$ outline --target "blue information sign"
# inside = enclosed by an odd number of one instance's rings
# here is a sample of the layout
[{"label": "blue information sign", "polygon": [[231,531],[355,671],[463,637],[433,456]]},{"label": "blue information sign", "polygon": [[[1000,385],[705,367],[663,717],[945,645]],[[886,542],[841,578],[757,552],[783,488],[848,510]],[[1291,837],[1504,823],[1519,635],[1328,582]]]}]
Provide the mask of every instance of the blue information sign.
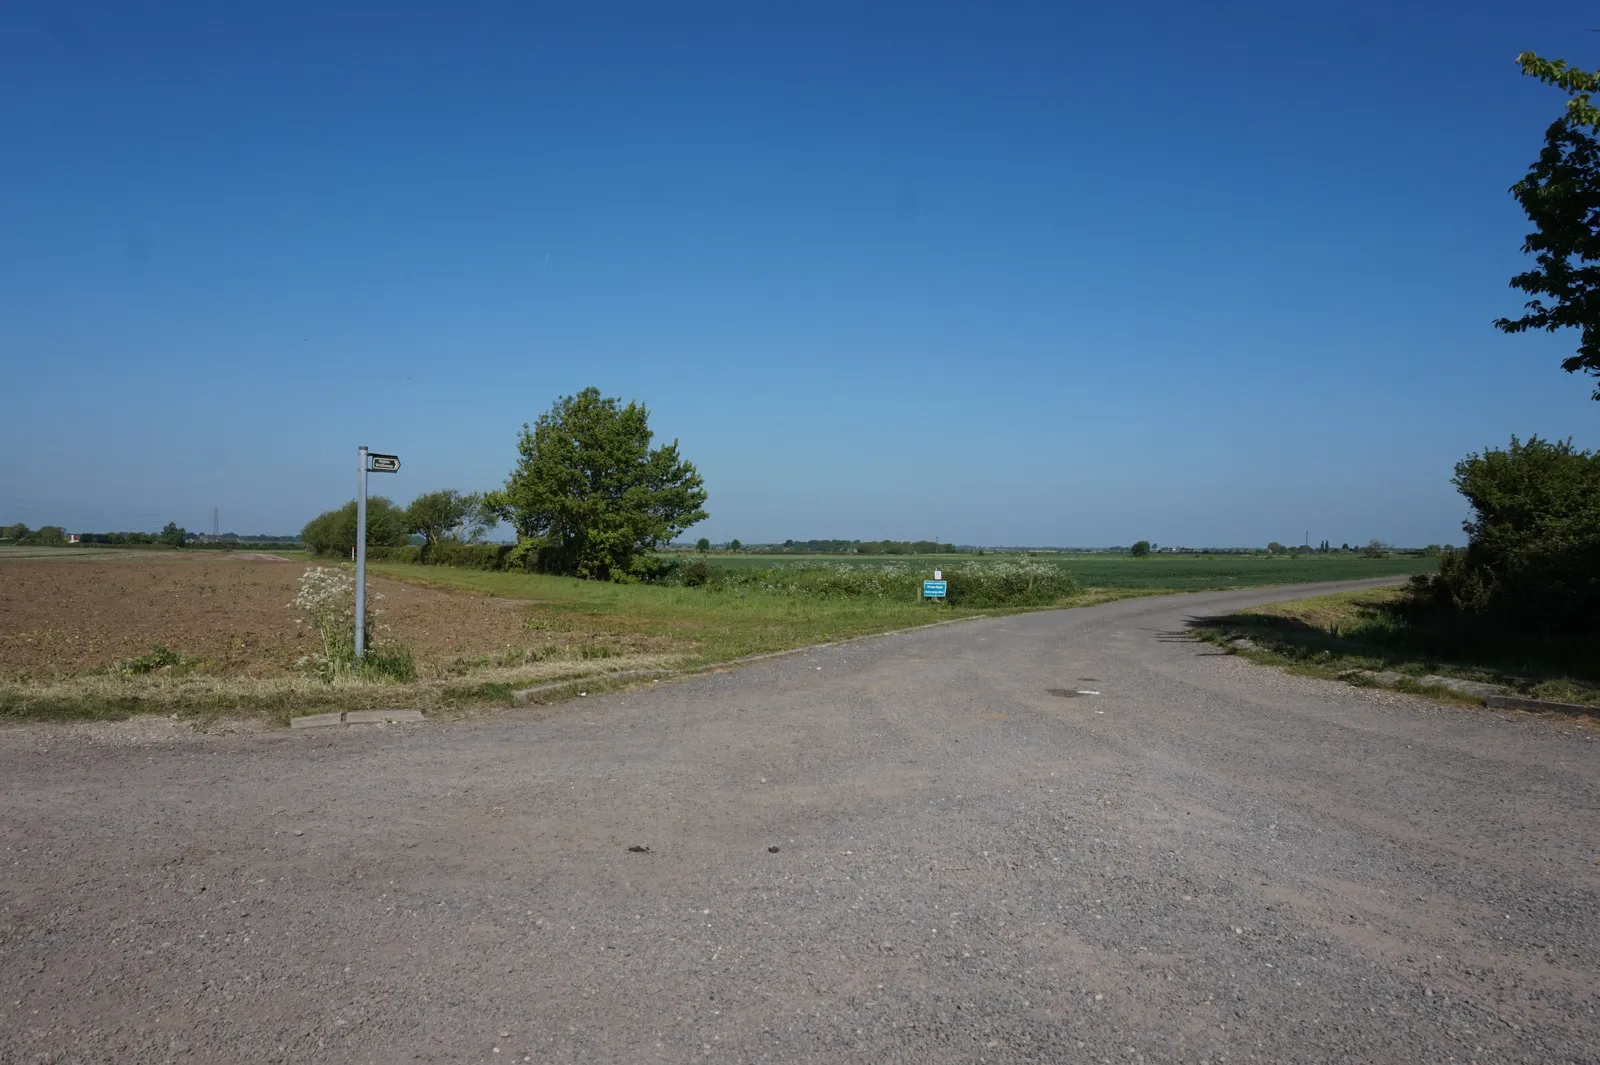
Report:
[{"label": "blue information sign", "polygon": [[943,580],[923,580],[923,597],[928,598],[945,598],[947,593],[947,582]]}]

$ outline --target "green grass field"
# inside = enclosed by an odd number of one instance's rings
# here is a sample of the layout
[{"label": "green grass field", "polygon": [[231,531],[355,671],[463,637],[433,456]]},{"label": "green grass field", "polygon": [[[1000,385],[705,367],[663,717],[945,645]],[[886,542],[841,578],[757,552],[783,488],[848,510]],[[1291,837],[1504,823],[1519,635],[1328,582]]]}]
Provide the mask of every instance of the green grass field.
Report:
[{"label": "green grass field", "polygon": [[533,603],[529,626],[573,634],[573,638],[615,636],[647,636],[667,642],[682,656],[679,665],[689,666],[991,612],[977,609],[966,610],[933,603],[791,597],[761,593],[713,593],[697,588],[625,585],[532,574],[480,571],[399,563],[373,563],[368,567],[373,573],[428,586],[458,589]]},{"label": "green grass field", "polygon": [[[1031,560],[1063,566],[1086,588],[1193,591],[1408,575],[1435,571],[1437,559],[1401,556],[1373,559],[1352,555],[1268,556],[1217,556],[1157,555],[1143,560],[1119,555],[1066,555],[1038,554]],[[791,562],[828,562],[852,565],[878,565],[893,562],[927,570],[930,577],[933,569],[979,562],[1031,557],[1019,554],[907,556],[709,554],[705,560],[714,567],[761,568]]]}]

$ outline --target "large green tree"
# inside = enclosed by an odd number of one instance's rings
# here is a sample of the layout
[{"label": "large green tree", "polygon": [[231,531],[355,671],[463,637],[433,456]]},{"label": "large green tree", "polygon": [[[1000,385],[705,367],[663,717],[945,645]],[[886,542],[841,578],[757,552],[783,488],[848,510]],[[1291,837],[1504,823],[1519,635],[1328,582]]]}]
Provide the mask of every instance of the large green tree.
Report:
[{"label": "large green tree", "polygon": [[[348,555],[356,543],[357,503],[353,499],[342,507],[319,514],[303,528],[301,538],[314,553],[321,555],[335,554]],[[368,499],[367,546],[403,546],[407,539],[406,510],[398,507],[387,497],[371,495]]]},{"label": "large green tree", "polygon": [[419,495],[406,509],[406,530],[424,536],[423,554],[427,555],[436,543],[447,539],[469,544],[480,538],[493,519],[486,520],[482,512],[482,495],[478,493],[462,493],[451,488]]},{"label": "large green tree", "polygon": [[[1591,94],[1600,92],[1600,74],[1574,69],[1561,60],[1548,60],[1526,51],[1516,59],[1524,74],[1561,89],[1570,95],[1563,114],[1546,129],[1544,148],[1523,179],[1510,188],[1535,228],[1526,237],[1522,250],[1535,256],[1535,267],[1513,277],[1510,285],[1532,296],[1520,318],[1500,318],[1493,324],[1509,334],[1535,329],[1553,332],[1566,326],[1580,330],[1578,352],[1561,362],[1564,370],[1600,376],[1600,145],[1595,137],[1600,128],[1600,110],[1591,101]],[[1591,397],[1600,401],[1599,385]]]},{"label": "large green tree", "polygon": [[702,507],[707,497],[699,472],[679,455],[677,441],[653,448],[646,407],[602,396],[598,389],[590,388],[559,400],[530,427],[525,424],[518,444],[520,457],[503,490],[490,495],[488,502],[497,515],[513,523],[519,538],[512,560],[541,571],[629,582],[648,574],[651,552],[708,515]]}]

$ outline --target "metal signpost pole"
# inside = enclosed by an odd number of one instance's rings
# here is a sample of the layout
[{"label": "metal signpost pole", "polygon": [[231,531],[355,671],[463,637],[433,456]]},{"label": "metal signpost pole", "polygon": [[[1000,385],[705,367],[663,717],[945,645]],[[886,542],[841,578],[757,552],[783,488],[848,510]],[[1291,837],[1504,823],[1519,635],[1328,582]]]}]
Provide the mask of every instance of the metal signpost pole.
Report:
[{"label": "metal signpost pole", "polygon": [[362,445],[358,450],[358,488],[357,505],[356,562],[354,656],[359,660],[364,653],[365,593],[368,456],[368,448]]}]

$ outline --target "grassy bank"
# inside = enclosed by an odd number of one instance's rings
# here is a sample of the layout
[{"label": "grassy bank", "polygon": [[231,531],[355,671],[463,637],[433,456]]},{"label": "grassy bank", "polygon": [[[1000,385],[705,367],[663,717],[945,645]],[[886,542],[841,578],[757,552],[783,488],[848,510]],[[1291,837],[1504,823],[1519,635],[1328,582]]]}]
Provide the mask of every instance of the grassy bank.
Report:
[{"label": "grassy bank", "polygon": [[1218,644],[1245,637],[1256,646],[1244,652],[1250,658],[1307,675],[1335,678],[1361,671],[1399,673],[1411,687],[1425,674],[1500,684],[1528,697],[1600,706],[1600,657],[1590,647],[1526,633],[1484,629],[1481,623],[1412,600],[1404,588],[1352,592],[1273,604],[1232,615],[1203,619],[1196,631]]},{"label": "grassy bank", "polygon": [[490,572],[398,564],[378,564],[371,570],[411,584],[468,591],[526,602],[528,629],[561,633],[576,641],[639,636],[668,642],[676,651],[676,664],[685,667],[995,611],[905,600],[793,597],[746,589],[713,592],[698,588],[622,585],[524,573]]},{"label": "grassy bank", "polygon": [[203,723],[224,716],[263,715],[285,726],[293,715],[365,709],[420,709],[432,716],[461,714],[480,708],[509,705],[512,692],[522,688],[566,680],[581,681],[589,688],[604,690],[606,674],[668,667],[673,656],[654,654],[628,654],[587,657],[578,652],[528,661],[520,651],[515,654],[487,654],[430,670],[413,682],[401,684],[350,679],[329,683],[308,677],[249,678],[169,669],[138,678],[101,673],[32,683],[0,683],[0,720],[121,720],[137,714],[173,715]]}]

